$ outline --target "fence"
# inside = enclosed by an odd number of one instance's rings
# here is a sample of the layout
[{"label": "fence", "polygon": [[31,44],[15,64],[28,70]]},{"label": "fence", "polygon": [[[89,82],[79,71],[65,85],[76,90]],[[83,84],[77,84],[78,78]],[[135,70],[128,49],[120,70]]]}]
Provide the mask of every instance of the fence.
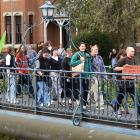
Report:
[{"label": "fence", "polygon": [[10,72],[7,70],[11,68],[6,68],[2,67],[1,69],[3,70],[0,74],[1,79],[0,80],[0,109],[9,109],[19,111],[33,112],[37,114],[43,114],[59,116],[64,117],[72,117],[72,121],[74,125],[80,125],[81,120],[91,121],[95,121],[101,123],[107,123],[126,126],[139,127],[140,125],[140,86],[139,75],[133,75],[133,79],[129,80],[124,77],[129,75],[125,75],[112,73],[80,73],[78,77],[71,77],[71,71],[47,71],[41,70],[44,74],[40,76],[38,74],[39,70],[25,69],[24,68],[24,72],[27,70],[29,74],[20,74],[16,71],[23,70],[23,69],[11,69]]}]

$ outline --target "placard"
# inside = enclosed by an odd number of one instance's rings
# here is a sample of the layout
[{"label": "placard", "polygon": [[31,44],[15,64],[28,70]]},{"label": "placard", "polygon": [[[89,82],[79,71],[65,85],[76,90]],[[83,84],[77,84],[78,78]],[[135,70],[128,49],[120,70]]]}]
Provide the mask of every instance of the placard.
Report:
[{"label": "placard", "polygon": [[[122,67],[124,68],[123,69],[122,74],[140,74],[140,66],[134,65],[126,65]],[[134,76],[123,76],[123,79],[135,79],[136,77]],[[140,79],[140,76],[138,76],[137,75],[137,79]]]}]

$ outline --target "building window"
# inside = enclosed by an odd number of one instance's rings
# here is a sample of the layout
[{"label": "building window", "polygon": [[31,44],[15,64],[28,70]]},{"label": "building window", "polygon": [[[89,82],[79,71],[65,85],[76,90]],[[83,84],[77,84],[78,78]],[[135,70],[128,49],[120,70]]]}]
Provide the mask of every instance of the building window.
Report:
[{"label": "building window", "polygon": [[5,16],[5,21],[6,35],[6,42],[7,44],[11,44],[12,41],[11,36],[11,16]]},{"label": "building window", "polygon": [[22,37],[21,28],[21,16],[15,16],[16,24],[16,44],[20,44],[22,42],[22,38],[20,37]]},{"label": "building window", "polygon": [[[29,31],[29,40],[30,44],[33,44],[33,29],[32,27]],[[29,15],[29,27],[33,26],[33,15]]]}]

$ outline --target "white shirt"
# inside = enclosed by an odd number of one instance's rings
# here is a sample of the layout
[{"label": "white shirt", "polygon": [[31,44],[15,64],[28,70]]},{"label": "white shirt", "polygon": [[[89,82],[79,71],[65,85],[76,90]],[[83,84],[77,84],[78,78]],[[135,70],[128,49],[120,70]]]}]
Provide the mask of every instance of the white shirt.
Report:
[{"label": "white shirt", "polygon": [[52,56],[53,59],[57,61],[58,61],[58,56]]},{"label": "white shirt", "polygon": [[[11,59],[11,55],[7,54],[6,57],[6,66],[9,66],[10,64]],[[10,70],[11,69],[7,69],[8,76],[9,76]]]},{"label": "white shirt", "polygon": [[11,55],[7,54],[6,57],[6,66],[10,65],[11,57]]}]

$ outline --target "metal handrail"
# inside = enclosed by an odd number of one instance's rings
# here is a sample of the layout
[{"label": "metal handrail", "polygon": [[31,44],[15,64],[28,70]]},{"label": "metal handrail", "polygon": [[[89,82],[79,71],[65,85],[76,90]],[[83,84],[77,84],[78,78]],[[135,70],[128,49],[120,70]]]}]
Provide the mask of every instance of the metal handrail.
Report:
[{"label": "metal handrail", "polygon": [[[83,78],[85,79],[86,78],[81,76],[84,73],[80,73],[80,76],[75,78],[76,77],[67,77],[71,79],[69,80],[79,79],[80,83],[79,82],[80,87],[78,93],[79,91],[80,106],[75,106],[77,105],[72,106],[72,111],[69,111],[66,102],[67,98],[64,92],[65,104],[65,108],[64,106],[62,110],[58,100],[55,105],[54,108],[47,108],[47,110],[40,110],[43,108],[38,108],[37,101],[38,96],[37,93],[38,88],[37,85],[37,78],[40,76],[36,74],[38,70],[39,70],[47,72],[54,72],[59,73],[61,74],[57,77],[48,75],[43,75],[43,77],[59,79],[61,78],[64,79],[68,78],[62,73],[73,73],[73,71],[56,70],[52,70],[32,69],[16,68],[0,67],[0,68],[4,70],[4,72],[0,72],[4,75],[3,79],[1,93],[0,107],[2,108],[6,108],[13,109],[17,108],[24,111],[30,111],[32,110],[36,113],[45,113],[59,115],[67,115],[72,117],[73,126],[74,125],[76,126],[80,125],[82,120],[86,118],[86,119],[90,119],[91,117],[84,114],[87,113],[87,112],[83,111],[83,100],[84,102],[83,95],[82,82],[81,82]],[[127,82],[134,85],[135,90],[134,97],[134,104],[131,108],[136,112],[131,116],[129,116],[128,122],[125,124],[131,124],[131,121],[133,121],[133,125],[137,126],[140,125],[139,123],[139,119],[137,110],[140,105],[139,101],[137,99],[139,92],[138,87],[139,89],[139,81],[138,76],[140,76],[140,74],[125,74],[115,73],[95,72],[83,72],[92,76],[87,77],[87,79],[91,82],[94,78],[92,77],[96,77],[98,84],[100,84],[105,81],[107,83],[103,83],[104,88],[102,89],[96,88],[100,92],[104,92],[105,98],[106,96],[105,103],[105,112],[101,111],[95,111],[95,110],[88,112],[88,114],[89,115],[98,117],[96,118],[101,121],[101,120],[105,121],[104,119],[104,115],[107,110],[107,118],[105,118],[108,122],[112,121],[110,119],[113,115],[110,111],[110,99],[111,99],[116,96],[118,85],[121,82],[125,83],[126,82]],[[35,95],[34,93],[34,98],[30,99],[27,95],[27,97],[22,94],[22,96],[20,102],[21,105],[16,104],[12,105],[6,102],[5,103],[5,98],[7,87],[7,83],[8,79],[7,78],[8,74],[10,75],[14,75],[16,80],[17,79],[24,74],[22,74],[15,71],[19,71],[17,70],[27,70],[30,72],[24,75],[28,75],[31,78],[33,78],[32,84],[34,89]],[[108,75],[125,76],[133,76],[136,77],[132,80],[119,80],[107,77],[105,79],[100,77],[99,75],[105,75],[110,76]],[[94,106],[95,102],[92,97],[91,94],[90,89],[88,94],[89,94],[90,98],[89,99],[89,103],[90,109],[94,109]],[[120,123],[119,119],[117,114],[114,122]],[[12,70],[11,73],[7,73],[6,71],[7,69]],[[72,97],[73,95],[74,89],[71,89]],[[50,91],[52,87],[48,87],[48,91]],[[124,124],[126,120],[120,121],[124,122],[121,124]],[[32,103],[31,108],[28,104]],[[29,86],[28,81],[27,82],[27,86]],[[135,120],[132,120],[134,116]],[[65,89],[63,90],[68,90],[64,87]],[[26,91],[27,87],[25,87]],[[47,84],[50,84],[50,80],[49,83]],[[113,88],[113,89],[110,88],[114,87]],[[30,101],[32,99],[31,103]],[[97,114],[97,115],[94,114],[98,113]],[[23,103],[26,102],[28,103]]]}]

